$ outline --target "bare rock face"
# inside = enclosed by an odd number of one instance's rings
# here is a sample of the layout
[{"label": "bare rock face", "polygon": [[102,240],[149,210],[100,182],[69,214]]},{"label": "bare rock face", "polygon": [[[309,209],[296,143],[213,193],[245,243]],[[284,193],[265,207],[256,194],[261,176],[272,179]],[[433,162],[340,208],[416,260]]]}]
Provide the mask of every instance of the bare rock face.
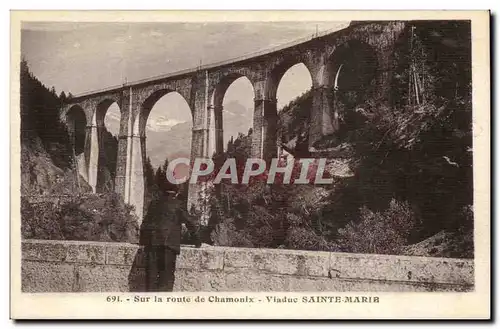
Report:
[{"label": "bare rock face", "polygon": [[472,251],[464,252],[462,244],[464,242],[458,237],[451,232],[441,231],[436,234],[418,243],[404,247],[403,254],[411,256],[441,257],[450,257],[473,258]]},{"label": "bare rock face", "polygon": [[74,171],[70,169],[63,170],[55,165],[49,155],[44,148],[38,136],[34,136],[27,141],[21,143],[21,195],[40,195],[63,194],[83,193],[92,191],[90,187],[81,176],[78,178]]},{"label": "bare rock face", "polygon": [[444,231],[440,231],[440,232],[418,243],[405,247],[403,251],[405,255],[418,256],[428,256],[437,257],[444,256],[449,248],[450,248],[450,244],[453,238],[451,234]]}]

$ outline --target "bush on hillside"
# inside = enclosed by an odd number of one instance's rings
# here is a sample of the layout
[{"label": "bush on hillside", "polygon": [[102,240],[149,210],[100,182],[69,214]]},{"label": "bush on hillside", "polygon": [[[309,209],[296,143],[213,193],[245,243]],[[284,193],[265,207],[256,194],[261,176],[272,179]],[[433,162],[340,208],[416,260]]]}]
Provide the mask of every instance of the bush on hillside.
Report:
[{"label": "bush on hillside", "polygon": [[291,227],[287,232],[286,244],[284,246],[290,249],[306,250],[319,251],[332,251],[330,252],[340,251],[339,245],[333,241],[328,240],[325,236],[318,234],[309,228],[303,227]]},{"label": "bush on hillside", "polygon": [[22,237],[26,239],[45,239],[113,242],[123,242],[138,243],[139,229],[137,218],[132,212],[133,208],[127,205],[115,194],[108,194],[104,196],[90,195],[83,198],[76,197],[69,201],[59,204],[51,202],[36,203],[32,204],[25,200],[22,201],[21,217],[22,221]]},{"label": "bush on hillside", "polygon": [[393,199],[386,210],[382,212],[374,212],[363,206],[360,211],[360,218],[358,222],[353,221],[348,224],[342,229],[339,230],[338,243],[344,251],[350,252],[361,253],[392,254],[401,254],[403,247],[407,245],[409,236],[416,224],[415,216],[407,202],[400,202]]},{"label": "bush on hillside", "polygon": [[31,203],[23,198],[21,200],[21,234],[24,239],[62,240],[65,239],[60,226],[59,215],[60,208],[56,203],[50,202]]}]

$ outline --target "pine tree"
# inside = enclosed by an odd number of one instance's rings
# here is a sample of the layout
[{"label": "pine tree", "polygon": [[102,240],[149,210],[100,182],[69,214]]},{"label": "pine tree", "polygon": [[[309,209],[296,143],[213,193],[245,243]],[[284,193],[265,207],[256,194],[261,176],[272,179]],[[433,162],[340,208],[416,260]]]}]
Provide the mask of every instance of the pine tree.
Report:
[{"label": "pine tree", "polygon": [[37,79],[31,72],[29,68],[29,64],[23,59],[21,62],[20,79],[20,96],[21,118],[21,127],[22,137],[32,139],[34,134],[38,136],[49,154],[56,165],[62,168],[67,168],[71,166],[71,157],[72,153],[69,138],[65,124],[59,120],[59,110],[61,106],[61,101],[55,92],[54,86],[50,90]]},{"label": "pine tree", "polygon": [[164,161],[164,163],[162,167],[163,172],[164,172],[166,175],[167,171],[168,168],[169,162],[167,157]]},{"label": "pine tree", "polygon": [[151,159],[148,157],[147,156],[146,161],[144,167],[144,174],[147,188],[150,192],[154,184],[155,173],[151,163]]},{"label": "pine tree", "polygon": [[167,173],[169,164],[168,158],[166,158],[162,167],[163,181],[163,185],[166,190],[174,190],[176,189],[174,184],[169,181],[167,177]]},{"label": "pine tree", "polygon": [[155,175],[155,179],[154,179],[157,186],[160,188],[163,186],[165,177],[165,173],[163,171],[161,166],[157,168]]},{"label": "pine tree", "polygon": [[61,102],[61,104],[63,104],[67,101],[67,97],[64,91],[63,90],[60,94],[59,98]]},{"label": "pine tree", "polygon": [[227,151],[226,151],[228,154],[232,152],[233,150],[233,136],[231,136],[230,140],[228,142],[227,147]]}]

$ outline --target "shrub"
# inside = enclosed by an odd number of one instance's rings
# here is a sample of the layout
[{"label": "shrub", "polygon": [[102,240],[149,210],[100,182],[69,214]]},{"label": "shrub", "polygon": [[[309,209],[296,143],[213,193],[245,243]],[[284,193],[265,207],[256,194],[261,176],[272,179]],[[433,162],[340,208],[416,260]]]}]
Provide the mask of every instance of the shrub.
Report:
[{"label": "shrub", "polygon": [[226,219],[226,220],[216,225],[214,230],[211,233],[211,239],[214,245],[219,246],[247,247],[255,247],[251,240],[251,238],[246,231],[238,231],[230,219]]},{"label": "shrub", "polygon": [[387,209],[383,212],[373,212],[364,206],[360,210],[360,218],[359,222],[351,222],[339,231],[338,244],[346,251],[360,253],[395,254],[400,254],[404,246],[408,244],[408,239],[412,230],[416,224],[415,217],[408,203],[406,202],[399,202],[392,199]]},{"label": "shrub", "polygon": [[287,232],[286,243],[285,247],[292,249],[306,250],[321,251],[339,251],[339,248],[336,243],[329,241],[323,236],[319,235],[312,230],[304,227],[291,227]]},{"label": "shrub", "polygon": [[28,239],[60,240],[65,239],[61,229],[59,220],[60,216],[59,212],[60,208],[55,203],[49,202],[30,203],[23,198],[21,201],[21,234],[23,238]]},{"label": "shrub", "polygon": [[139,230],[138,221],[132,211],[132,207],[122,202],[118,195],[112,193],[101,196],[97,195],[87,195],[83,197],[76,197],[61,204],[50,202],[31,204],[27,200],[22,200],[22,238],[91,241],[114,242],[127,242],[134,243],[138,242]]},{"label": "shrub", "polygon": [[467,258],[474,259],[474,227],[473,223],[474,217],[472,205],[467,205],[462,208],[459,214],[457,222],[458,222],[458,228],[454,234],[454,238],[449,253],[449,257]]},{"label": "shrub", "polygon": [[135,244],[138,240],[139,229],[137,219],[132,213],[133,208],[123,203],[116,194],[111,193],[101,197],[97,195],[92,195],[82,200],[75,200],[64,205],[61,210],[61,224],[64,235],[67,239],[74,240],[99,241],[131,242]]}]

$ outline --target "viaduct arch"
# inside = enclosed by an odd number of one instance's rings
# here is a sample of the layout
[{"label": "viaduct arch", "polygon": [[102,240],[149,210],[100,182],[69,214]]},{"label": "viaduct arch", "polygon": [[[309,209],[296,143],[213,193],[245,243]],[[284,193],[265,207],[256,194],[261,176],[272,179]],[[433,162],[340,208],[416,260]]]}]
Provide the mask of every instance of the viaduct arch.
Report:
[{"label": "viaduct arch", "polygon": [[[252,156],[268,161],[277,154],[277,104],[276,95],[279,82],[288,69],[298,63],[304,64],[310,73],[312,81],[312,107],[310,113],[309,138],[308,143],[311,150],[315,149],[318,141],[336,132],[339,128],[340,100],[344,103],[350,100],[348,93],[355,93],[352,103],[367,97],[385,100],[390,96],[390,73],[393,65],[391,56],[396,45],[409,27],[409,22],[365,22],[351,25],[343,30],[297,42],[291,45],[244,57],[164,75],[78,95],[69,100],[61,111],[62,118],[70,124],[76,120],[85,126],[85,134],[80,171],[95,191],[99,149],[99,127],[103,126],[105,112],[113,102],[117,102],[121,112],[115,182],[115,191],[128,203],[135,206],[138,217],[142,220],[144,198],[145,126],[149,112],[156,101],[169,92],[178,92],[188,103],[192,116],[191,158],[208,157],[223,150],[222,100],[227,89],[236,79],[245,76],[254,87],[254,106],[252,142]],[[195,201],[199,186],[189,186],[190,203]],[[81,109],[81,113],[75,117],[76,109]]]}]

